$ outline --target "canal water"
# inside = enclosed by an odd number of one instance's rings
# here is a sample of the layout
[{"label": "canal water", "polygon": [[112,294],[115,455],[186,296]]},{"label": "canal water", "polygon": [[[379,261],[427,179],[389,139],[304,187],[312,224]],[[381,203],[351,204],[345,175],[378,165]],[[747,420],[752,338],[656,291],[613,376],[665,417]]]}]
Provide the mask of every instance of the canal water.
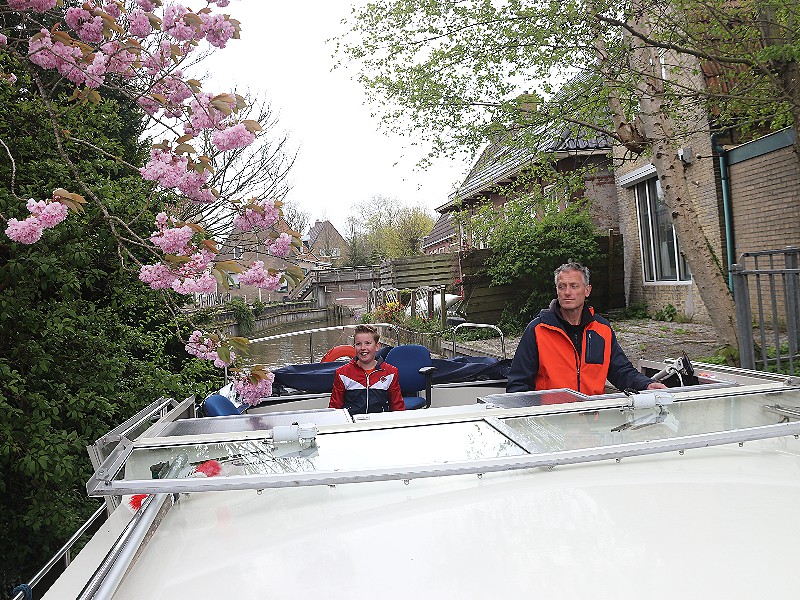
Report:
[{"label": "canal water", "polygon": [[[335,346],[344,344],[348,345],[352,344],[352,329],[316,332],[311,335],[300,335],[283,338],[267,342],[250,343],[249,353],[245,358],[245,364],[262,364],[270,368],[276,368],[291,364],[309,363],[311,358],[315,362],[319,362],[326,352]],[[344,324],[352,324],[346,322],[330,323],[325,321],[298,323],[261,332],[251,335],[251,339],[255,339],[268,336]]]}]

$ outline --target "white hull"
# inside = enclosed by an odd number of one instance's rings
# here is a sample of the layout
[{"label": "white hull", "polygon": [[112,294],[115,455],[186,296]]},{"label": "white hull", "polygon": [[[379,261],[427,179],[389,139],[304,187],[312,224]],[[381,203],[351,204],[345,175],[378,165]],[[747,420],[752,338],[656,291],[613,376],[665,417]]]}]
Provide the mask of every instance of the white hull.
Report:
[{"label": "white hull", "polygon": [[[794,418],[787,423],[762,406],[767,403],[800,405],[800,389],[777,382],[756,384],[745,376],[730,400],[713,398],[713,391],[678,393],[676,433],[663,424],[611,433],[613,424],[626,422],[616,398],[547,407],[498,409],[486,404],[468,404],[376,416],[367,421],[319,427],[319,461],[314,469],[296,471],[296,486],[269,488],[272,475],[266,474],[262,493],[254,489],[184,493],[163,518],[113,595],[114,600],[253,598],[552,598],[635,599],[791,597],[800,586],[793,543],[800,533],[800,520],[793,518],[800,496],[800,443],[793,434],[800,426]],[[515,421],[537,418],[535,430],[555,451],[585,452],[585,461],[548,468],[511,469],[492,472],[491,465],[514,457],[485,460],[482,454],[496,447],[482,438],[474,451],[462,443],[486,432],[425,437],[426,427]],[[750,428],[786,427],[781,434],[766,439],[625,457],[620,461],[591,459],[592,452],[618,444],[645,444],[729,431],[735,436]],[[77,597],[133,512],[124,503],[45,597],[49,600]],[[383,480],[333,485],[309,485],[309,479],[330,468],[324,461],[343,439],[367,433],[369,443],[346,442],[356,452],[355,467],[346,461],[332,476],[349,474],[363,462],[365,474],[381,472]],[[429,472],[406,481],[390,474],[410,471],[396,453]],[[479,465],[468,475],[451,475],[447,469]],[[200,481],[225,487],[225,477]],[[175,443],[165,437],[152,443]],[[437,462],[429,454],[447,457]],[[386,439],[386,449],[375,444]]]}]

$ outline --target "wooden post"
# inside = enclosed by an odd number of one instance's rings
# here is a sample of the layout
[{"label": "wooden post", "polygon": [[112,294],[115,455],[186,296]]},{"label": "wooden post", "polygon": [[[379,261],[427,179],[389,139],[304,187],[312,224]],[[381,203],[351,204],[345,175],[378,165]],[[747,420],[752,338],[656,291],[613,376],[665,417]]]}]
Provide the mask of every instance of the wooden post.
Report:
[{"label": "wooden post", "polygon": [[440,286],[440,303],[441,325],[443,331],[446,328],[447,320],[446,299],[445,301],[445,286]]},{"label": "wooden post", "polygon": [[427,294],[428,318],[429,320],[433,318],[434,313],[433,288],[427,288]]}]

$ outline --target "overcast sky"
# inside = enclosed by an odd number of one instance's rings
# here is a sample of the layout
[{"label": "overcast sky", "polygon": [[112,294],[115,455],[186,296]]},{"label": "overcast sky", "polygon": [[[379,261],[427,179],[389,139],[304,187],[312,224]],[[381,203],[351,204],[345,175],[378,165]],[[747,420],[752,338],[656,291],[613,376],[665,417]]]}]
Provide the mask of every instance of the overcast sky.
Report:
[{"label": "overcast sky", "polygon": [[353,79],[357,73],[350,69],[331,70],[334,63],[332,45],[325,40],[343,32],[342,19],[349,17],[352,0],[328,0],[316,2],[280,2],[273,0],[233,0],[224,11],[241,21],[242,39],[230,41],[227,47],[202,65],[214,73],[214,82],[203,85],[206,92],[224,92],[233,88],[226,82],[235,82],[237,88],[264,95],[279,114],[279,127],[289,134],[290,143],[300,151],[290,176],[293,188],[287,200],[310,214],[311,224],[316,219],[329,219],[343,235],[352,204],[380,195],[397,199],[404,205],[422,205],[432,210],[445,203],[454,185],[460,183],[469,166],[466,161],[453,162],[442,159],[423,172],[414,167],[424,154],[417,148],[409,147],[409,138],[389,137],[378,131],[379,121],[371,116],[363,88]]}]

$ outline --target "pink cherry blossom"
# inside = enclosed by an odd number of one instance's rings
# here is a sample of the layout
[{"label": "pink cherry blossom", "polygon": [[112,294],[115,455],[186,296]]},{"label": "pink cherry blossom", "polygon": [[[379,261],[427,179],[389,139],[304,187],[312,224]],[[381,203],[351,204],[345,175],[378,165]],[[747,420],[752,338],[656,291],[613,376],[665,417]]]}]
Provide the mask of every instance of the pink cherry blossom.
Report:
[{"label": "pink cherry blossom", "polygon": [[189,226],[184,226],[179,228],[166,228],[150,236],[150,240],[166,254],[183,255],[189,255],[191,252],[187,246],[195,232]]},{"label": "pink cherry blossom", "polygon": [[103,40],[103,19],[99,16],[94,16],[88,11],[81,8],[70,8],[66,10],[65,19],[68,26],[75,30],[79,38],[83,41],[90,44],[100,44]]},{"label": "pink cherry blossom", "polygon": [[20,221],[14,218],[9,219],[5,233],[11,240],[25,244],[31,244],[35,243],[41,239],[43,229],[39,221],[36,217],[32,216]]},{"label": "pink cherry blossom", "polygon": [[154,11],[156,8],[156,4],[150,0],[136,0],[136,3],[143,11],[150,12]]},{"label": "pink cherry blossom", "polygon": [[254,229],[272,227],[277,221],[279,217],[279,212],[272,200],[251,200],[243,209],[243,213],[235,216],[233,223],[235,227],[242,231],[250,231]]},{"label": "pink cherry blossom", "polygon": [[186,352],[193,356],[214,362],[215,366],[221,368],[229,366],[235,362],[236,356],[232,350],[230,353],[230,360],[226,362],[219,358],[218,351],[221,344],[199,330],[195,330],[190,337],[185,346]]},{"label": "pink cherry blossom", "polygon": [[[185,124],[184,128],[187,134],[198,135],[203,129],[216,129],[220,127],[227,115],[213,106],[211,103],[214,95],[206,93],[202,93],[197,95],[189,107],[190,114],[189,123]],[[236,105],[229,104],[232,110]]]},{"label": "pink cherry blossom", "polygon": [[202,22],[201,30],[210,45],[220,48],[225,48],[227,41],[233,37],[236,31],[235,27],[229,20],[226,15],[201,13],[200,15]]},{"label": "pink cherry blossom", "polygon": [[146,13],[140,9],[134,9],[129,15],[129,34],[135,37],[144,38],[148,36],[152,31],[152,27],[149,19]]},{"label": "pink cherry blossom", "polygon": [[7,46],[7,36],[1,33],[0,34],[0,46]]},{"label": "pink cherry blossom", "polygon": [[242,401],[251,406],[254,406],[260,403],[262,398],[271,396],[272,392],[272,387],[275,377],[273,373],[269,372],[266,377],[260,378],[256,384],[252,383],[248,374],[244,374],[234,379],[234,388]]},{"label": "pink cherry blossom", "polygon": [[108,72],[121,74],[128,78],[135,76],[134,67],[138,57],[133,53],[123,48],[118,41],[114,40],[104,43],[101,48],[106,58],[106,71]]},{"label": "pink cherry blossom", "polygon": [[243,148],[249,145],[254,141],[255,137],[251,132],[246,129],[245,125],[240,123],[223,130],[215,130],[212,135],[212,141],[219,150],[224,151],[239,148]]},{"label": "pink cherry blossom", "polygon": [[269,250],[271,254],[278,257],[285,258],[289,254],[292,238],[285,232],[280,234],[276,240],[269,245]]},{"label": "pink cherry blossom", "polygon": [[189,13],[188,9],[178,4],[172,4],[165,8],[162,26],[162,31],[179,41],[186,41],[195,39],[198,33],[196,29],[185,21],[184,16]]},{"label": "pink cherry blossom", "polygon": [[121,15],[121,11],[119,5],[115,2],[108,2],[103,5],[103,11],[113,18],[118,19]]},{"label": "pink cherry blossom", "polygon": [[14,218],[9,219],[5,233],[11,239],[20,243],[32,244],[41,239],[43,230],[54,227],[66,219],[68,212],[68,207],[60,201],[54,200],[43,200],[37,201],[31,198],[26,203],[27,210],[31,213],[29,217],[21,221]]},{"label": "pink cherry blossom", "polygon": [[57,0],[8,0],[8,7],[15,10],[33,10],[36,12],[42,13],[55,7],[57,3]]},{"label": "pink cherry blossom", "polygon": [[276,290],[280,287],[283,277],[283,273],[279,272],[271,275],[265,270],[263,261],[255,261],[248,270],[243,273],[239,274],[238,279],[241,284],[248,285],[261,289]]}]

